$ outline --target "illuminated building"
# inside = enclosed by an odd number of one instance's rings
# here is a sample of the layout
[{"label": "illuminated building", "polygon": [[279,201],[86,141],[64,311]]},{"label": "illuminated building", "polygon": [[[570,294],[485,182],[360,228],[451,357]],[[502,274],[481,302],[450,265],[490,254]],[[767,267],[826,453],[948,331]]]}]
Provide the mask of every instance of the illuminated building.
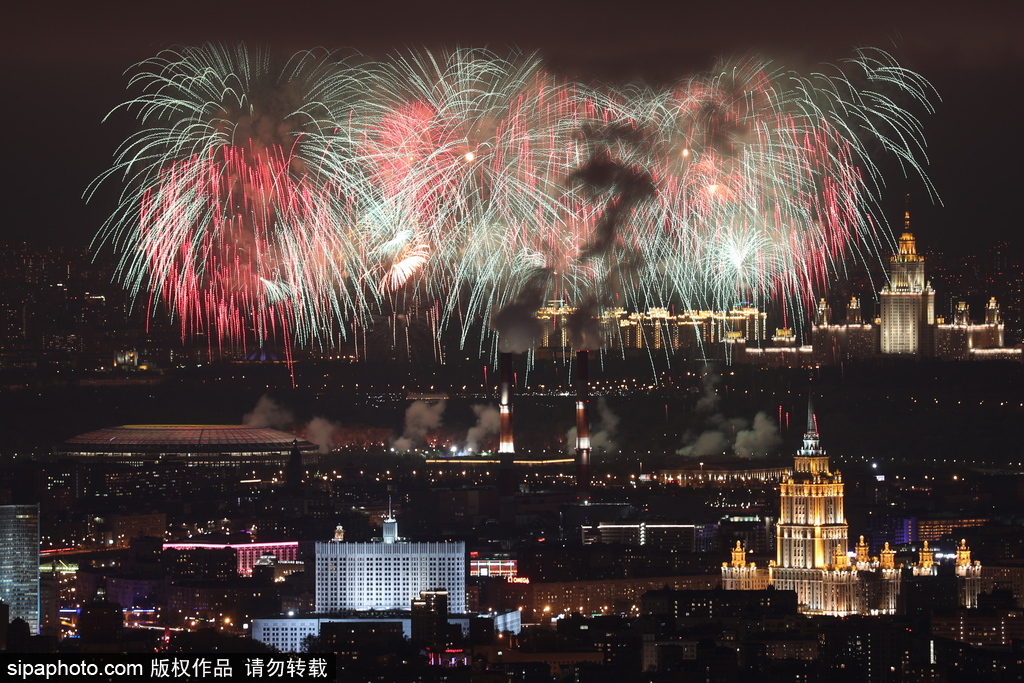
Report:
[{"label": "illuminated building", "polygon": [[475,551],[469,553],[469,576],[474,577],[495,577],[504,578],[518,576],[518,561],[508,556],[488,557],[480,557],[479,553]]},{"label": "illuminated building", "polygon": [[442,589],[448,591],[450,612],[466,613],[466,554],[464,542],[410,542],[399,539],[396,520],[390,515],[384,520],[383,539],[369,542],[345,542],[338,533],[333,541],[316,543],[316,574],[315,605],[318,613],[373,610],[408,610],[412,600],[419,597],[421,592]]},{"label": "illuminated building", "polygon": [[881,353],[886,354],[898,354],[918,356],[932,356],[933,331],[935,323],[934,301],[935,293],[925,278],[925,259],[917,254],[915,238],[910,230],[910,216],[908,210],[905,214],[904,232],[900,238],[897,253],[890,257],[889,282],[881,291]]},{"label": "illuminated building", "polygon": [[954,311],[952,321],[948,323],[940,317],[935,332],[936,356],[946,360],[998,359],[1022,360],[1022,348],[1004,348],[1004,327],[999,305],[995,297],[991,297],[986,305],[983,323],[972,323],[966,302],[959,301]]},{"label": "illuminated building", "polygon": [[878,327],[863,321],[859,298],[853,296],[847,305],[845,323],[839,324],[834,323],[824,301],[819,302],[819,317],[812,329],[813,352],[815,361],[820,364],[837,364],[854,358],[867,358],[875,355],[878,344]]},{"label": "illuminated building", "polygon": [[739,544],[732,552],[732,560],[722,566],[722,587],[734,590],[756,590],[770,585],[777,589],[795,591],[801,613],[840,616],[859,614],[890,614],[895,612],[900,583],[900,573],[893,563],[894,553],[886,547],[879,558],[871,558],[862,536],[856,547],[855,562],[848,556],[848,528],[844,508],[844,484],[840,472],[831,470],[828,456],[820,446],[815,415],[808,404],[808,425],[801,449],[796,453],[792,475],[780,483],[780,512],[776,530],[776,561],[766,568],[747,563],[743,549]]},{"label": "illuminated building", "polygon": [[992,521],[987,517],[972,516],[970,517],[946,517],[935,519],[928,519],[922,518],[916,520],[916,541],[939,541],[946,536],[955,535],[959,530],[980,527]]},{"label": "illuminated building", "polygon": [[9,606],[9,616],[11,620],[19,618],[27,623],[32,634],[38,633],[40,624],[39,505],[0,505],[0,601]]},{"label": "illuminated building", "polygon": [[982,580],[982,567],[980,562],[971,560],[971,552],[963,538],[956,550],[955,571],[958,581],[958,587],[959,593],[958,602],[962,607],[971,608],[978,606],[978,596],[982,591],[983,587]]},{"label": "illuminated building", "polygon": [[[889,283],[880,291],[881,309],[876,325],[864,320],[858,298],[853,296],[847,308],[845,323],[836,324],[824,298],[820,300],[812,333],[814,359],[817,364],[836,364],[853,359],[870,358],[878,353],[911,357],[937,357],[944,360],[1024,359],[1024,349],[1004,347],[1004,326],[999,306],[994,297],[986,304],[983,323],[972,323],[966,301],[958,303],[949,321],[935,313],[935,293],[925,276],[925,258],[917,253],[915,238],[910,230],[910,219],[907,211],[897,252],[889,258]],[[795,366],[797,359],[791,357],[789,366]],[[744,362],[758,362],[754,357]]]},{"label": "illuminated building", "polygon": [[[644,312],[629,312],[621,308],[614,308],[603,311],[596,322],[610,348],[628,352],[651,351],[680,351],[724,341],[744,341],[756,345],[766,338],[766,314],[748,303],[741,303],[728,310],[690,310],[674,313],[664,308],[651,308]],[[568,358],[570,354],[568,316],[576,311],[560,300],[552,300],[537,312],[542,328],[537,349],[538,357],[551,358]]]},{"label": "illuminated building", "polygon": [[262,556],[273,555],[281,562],[293,562],[298,560],[298,541],[287,541],[283,542],[255,543],[194,543],[188,542],[166,543],[162,546],[164,551],[179,551],[173,554],[175,560],[185,565],[198,564],[197,554],[213,551],[228,551],[233,555],[232,563],[239,576],[251,576],[254,568]]},{"label": "illuminated building", "polygon": [[[747,562],[742,544],[733,549],[731,561],[722,565],[722,588],[734,590],[755,590],[771,586],[776,589],[795,591],[801,613],[837,616],[895,614],[903,584],[903,572],[895,563],[895,552],[886,541],[878,556],[870,557],[868,544],[861,535],[850,555],[848,527],[844,511],[844,484],[840,472],[831,470],[828,456],[820,446],[816,418],[809,404],[807,432],[796,455],[792,475],[780,483],[780,513],[776,531],[776,560],[765,568]],[[974,607],[983,588],[982,565],[971,561],[970,549],[962,540],[955,556],[956,600],[963,607]],[[935,552],[926,540],[909,570],[911,577],[938,577],[939,573]]]}]

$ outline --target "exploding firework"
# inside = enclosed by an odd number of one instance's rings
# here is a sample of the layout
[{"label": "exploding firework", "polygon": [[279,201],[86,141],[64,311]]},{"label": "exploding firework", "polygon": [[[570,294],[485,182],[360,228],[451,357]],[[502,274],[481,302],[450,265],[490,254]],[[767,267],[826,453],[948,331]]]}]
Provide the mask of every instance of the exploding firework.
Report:
[{"label": "exploding firework", "polygon": [[154,299],[167,305],[180,322],[182,334],[209,333],[218,346],[279,337],[286,341],[316,337],[336,326],[331,323],[365,307],[365,291],[353,285],[365,260],[351,209],[359,204],[351,194],[362,186],[338,171],[345,153],[343,127],[337,123],[356,88],[355,74],[325,54],[304,51],[277,69],[263,52],[208,46],[165,53],[143,64],[131,81],[147,92],[123,106],[137,110],[143,129],[121,146],[114,167],[101,178],[122,175],[126,185],[119,208],[106,223],[100,239],[114,243],[121,252],[120,275],[132,292],[147,290]]},{"label": "exploding firework", "polygon": [[531,346],[536,312],[546,299],[559,298],[578,311],[578,347],[600,345],[587,324],[605,309],[662,306],[720,309],[739,301],[764,302],[775,296],[799,312],[849,257],[867,258],[878,252],[875,209],[883,178],[873,154],[887,152],[924,181],[922,128],[900,101],[929,110],[930,85],[882,52],[862,51],[849,61],[807,77],[764,61],[725,63],[661,91],[641,84],[607,87],[570,82],[548,73],[536,56],[501,57],[484,50],[414,53],[378,63],[336,61],[321,53],[302,53],[276,71],[262,54],[207,46],[159,56],[132,79],[148,91],[125,106],[137,107],[144,130],[124,144],[111,172],[127,179],[122,204],[100,235],[122,250],[121,275],[133,291],[147,290],[179,316],[183,332],[209,330],[220,341],[280,335],[307,342],[347,321],[415,305],[434,311],[434,328],[479,326],[508,351]]}]

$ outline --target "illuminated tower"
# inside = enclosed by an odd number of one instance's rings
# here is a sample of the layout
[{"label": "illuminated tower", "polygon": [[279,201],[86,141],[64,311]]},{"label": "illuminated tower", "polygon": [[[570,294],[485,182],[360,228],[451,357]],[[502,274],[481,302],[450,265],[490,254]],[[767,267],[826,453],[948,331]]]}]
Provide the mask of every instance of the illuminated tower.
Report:
[{"label": "illuminated tower", "polygon": [[515,494],[517,486],[514,461],[515,454],[513,432],[513,419],[511,398],[514,375],[512,353],[500,353],[500,385],[499,408],[500,415],[498,492],[499,496],[499,520],[504,523],[512,523],[515,519]]},{"label": "illuminated tower", "polygon": [[795,590],[802,612],[841,615],[858,613],[860,606],[857,571],[846,555],[848,547],[848,526],[844,512],[844,485],[840,473],[830,471],[829,458],[820,446],[816,420],[810,400],[808,406],[808,426],[803,441],[803,447],[796,453],[792,477],[780,484],[781,509],[777,529],[777,561],[772,570],[772,586],[782,590]]},{"label": "illuminated tower", "polygon": [[904,232],[900,238],[897,253],[890,257],[889,282],[881,291],[881,353],[922,356],[933,356],[933,332],[935,323],[934,304],[935,293],[925,278],[924,258],[917,254],[915,238],[910,230],[910,215],[908,210],[905,214]]},{"label": "illuminated tower", "polygon": [[588,350],[577,351],[577,391],[576,414],[576,478],[577,490],[581,498],[585,499],[589,497],[591,475],[590,466],[591,449],[589,411],[588,366]]},{"label": "illuminated tower", "polygon": [[978,594],[982,591],[982,567],[980,562],[971,560],[971,552],[964,539],[961,540],[956,553],[955,570],[958,580],[959,603],[961,607],[973,608],[978,606],[977,601]]},{"label": "illuminated tower", "polygon": [[33,635],[38,634],[40,619],[39,528],[39,505],[0,505],[0,601],[9,605],[9,619],[19,618],[27,622]]},{"label": "illuminated tower", "polygon": [[845,551],[848,545],[848,527],[844,514],[844,485],[840,474],[830,472],[828,457],[820,446],[813,406],[808,402],[808,427],[803,440],[803,446],[796,454],[793,476],[781,485],[781,506],[779,522],[777,526],[777,566],[800,568],[824,567],[829,564],[834,547],[838,544]]},{"label": "illuminated tower", "polygon": [[846,320],[847,324],[862,324],[862,314],[860,302],[857,296],[852,296],[846,310]]},{"label": "illuminated tower", "polygon": [[820,298],[817,307],[815,324],[821,326],[828,326],[830,323],[830,309],[825,298]]},{"label": "illuminated tower", "polygon": [[499,407],[500,417],[499,446],[498,450],[500,463],[499,476],[499,491],[501,495],[511,495],[515,492],[514,463],[514,456],[513,421],[511,397],[513,378],[513,362],[511,353],[500,353],[500,388]]}]

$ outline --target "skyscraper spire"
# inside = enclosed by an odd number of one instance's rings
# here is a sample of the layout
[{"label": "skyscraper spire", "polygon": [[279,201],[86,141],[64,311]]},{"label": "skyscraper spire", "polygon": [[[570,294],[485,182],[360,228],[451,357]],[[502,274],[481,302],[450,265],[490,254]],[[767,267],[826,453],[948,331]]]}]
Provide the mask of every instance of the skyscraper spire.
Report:
[{"label": "skyscraper spire", "polygon": [[807,418],[807,434],[817,434],[817,425],[813,407],[813,394],[809,391],[808,395]]},{"label": "skyscraper spire", "polygon": [[815,475],[829,472],[829,458],[821,447],[813,401],[813,395],[809,390],[808,394],[807,417],[807,427],[803,439],[803,447],[798,450],[795,458],[794,469],[795,473]]}]

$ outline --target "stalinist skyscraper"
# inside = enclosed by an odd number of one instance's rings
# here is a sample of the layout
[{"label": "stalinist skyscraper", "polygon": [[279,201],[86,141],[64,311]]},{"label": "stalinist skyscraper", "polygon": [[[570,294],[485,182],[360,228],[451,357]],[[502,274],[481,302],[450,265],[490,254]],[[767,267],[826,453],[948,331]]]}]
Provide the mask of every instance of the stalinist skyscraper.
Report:
[{"label": "stalinist skyscraper", "polygon": [[831,563],[834,552],[839,549],[844,556],[848,549],[848,527],[844,511],[844,486],[840,473],[830,471],[829,459],[820,445],[815,416],[809,400],[808,411],[808,426],[803,439],[803,447],[796,452],[792,478],[782,483],[780,491],[781,507],[777,531],[778,567],[809,568],[823,567]]},{"label": "stalinist skyscraper", "polygon": [[935,316],[934,305],[935,293],[925,278],[925,259],[917,254],[915,238],[910,230],[910,215],[908,210],[905,214],[904,232],[900,238],[897,253],[890,257],[889,284],[881,291],[881,353],[886,354],[896,354],[920,356],[932,356],[934,351],[934,336]]},{"label": "stalinist skyscraper", "polygon": [[726,589],[750,590],[768,584],[777,590],[794,590],[801,613],[840,616],[856,614],[890,614],[895,612],[900,582],[900,571],[893,563],[894,552],[886,548],[879,557],[869,557],[867,544],[861,539],[855,547],[855,561],[851,562],[848,527],[844,507],[844,485],[841,474],[831,468],[829,458],[821,447],[816,418],[809,400],[808,411],[808,426],[803,439],[803,447],[796,452],[792,474],[780,483],[780,510],[777,526],[777,559],[764,569],[745,563],[742,547],[733,551],[733,560],[722,567],[722,586]]},{"label": "stalinist skyscraper", "polygon": [[838,615],[857,614],[861,609],[861,593],[856,568],[851,565],[848,555],[848,527],[844,509],[844,484],[840,473],[831,470],[828,457],[820,445],[816,419],[810,401],[808,407],[808,426],[803,441],[803,447],[796,453],[792,477],[780,484],[781,509],[777,529],[777,564],[769,569],[774,588],[795,591],[802,610],[806,612]]}]

